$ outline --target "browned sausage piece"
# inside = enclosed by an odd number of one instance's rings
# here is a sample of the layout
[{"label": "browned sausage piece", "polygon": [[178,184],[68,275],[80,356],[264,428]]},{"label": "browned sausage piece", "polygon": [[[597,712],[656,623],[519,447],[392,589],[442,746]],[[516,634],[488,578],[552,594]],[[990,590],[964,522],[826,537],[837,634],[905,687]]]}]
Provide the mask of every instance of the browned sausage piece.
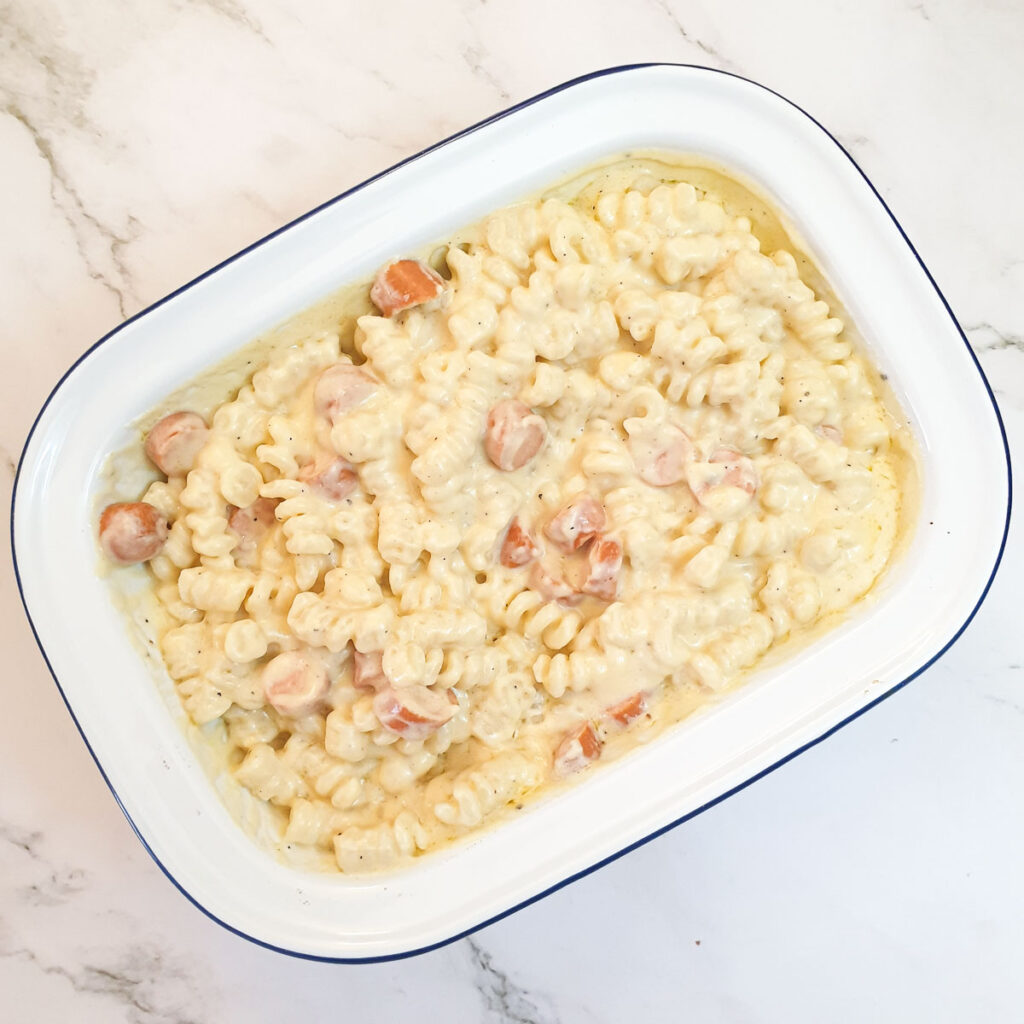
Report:
[{"label": "browned sausage piece", "polygon": [[260,497],[252,504],[243,508],[234,508],[228,518],[228,527],[237,534],[242,542],[248,544],[255,544],[276,521],[275,509],[279,503],[278,499]]},{"label": "browned sausage piece", "polygon": [[287,651],[278,655],[264,666],[261,678],[265,699],[278,713],[291,717],[300,717],[313,712],[326,696],[329,686],[328,674],[324,665],[310,654],[298,651]]},{"label": "browned sausage piece", "polygon": [[168,477],[184,475],[191,469],[198,453],[206,442],[209,432],[205,421],[195,412],[179,411],[164,417],[150,429],[145,441],[145,452],[152,462]]},{"label": "browned sausage piece", "polygon": [[376,387],[376,382],[363,370],[349,363],[338,363],[324,370],[320,375],[314,388],[314,405],[317,413],[325,417],[333,424],[341,416],[366,400]]},{"label": "browned sausage piece", "polygon": [[568,731],[561,740],[554,754],[554,769],[557,775],[566,776],[581,770],[600,756],[602,745],[593,725],[588,721],[579,724]]},{"label": "browned sausage piece", "polygon": [[665,424],[654,432],[629,436],[629,449],[639,476],[647,483],[653,486],[662,487],[673,485],[685,479],[687,464],[695,459],[695,448],[689,437],[679,428],[671,424]]},{"label": "browned sausage piece", "polygon": [[99,528],[101,546],[106,555],[117,564],[126,565],[146,561],[160,552],[168,536],[169,524],[160,512],[152,505],[142,502],[129,503],[118,503],[107,506],[101,514]]},{"label": "browned sausage piece", "polygon": [[607,708],[605,712],[606,716],[623,726],[627,726],[647,712],[647,695],[643,690],[638,692]]},{"label": "browned sausage piece", "polygon": [[373,701],[374,712],[383,727],[407,740],[424,740],[453,717],[457,710],[457,704],[453,703],[445,693],[439,693],[419,684],[400,688],[388,686],[379,691]]},{"label": "browned sausage piece", "polygon": [[724,446],[718,448],[708,459],[708,463],[721,464],[726,468],[721,481],[722,485],[735,487],[744,491],[749,495],[753,495],[758,485],[758,479],[754,465],[751,459],[743,455],[734,448]]},{"label": "browned sausage piece", "polygon": [[389,316],[435,299],[444,290],[444,281],[435,271],[420,261],[412,259],[402,259],[387,264],[379,271],[370,292],[370,298],[384,316]]},{"label": "browned sausage piece", "polygon": [[589,573],[581,588],[582,592],[605,601],[614,601],[617,595],[619,575],[623,560],[623,550],[618,540],[598,536],[588,550]]},{"label": "browned sausage piece", "polygon": [[505,471],[517,470],[534,458],[542,447],[547,434],[547,425],[542,417],[532,412],[528,406],[518,400],[508,399],[495,404],[488,415],[484,439],[485,453],[495,466]]},{"label": "browned sausage piece", "polygon": [[603,530],[606,520],[605,511],[597,501],[587,494],[580,494],[554,516],[545,529],[546,535],[563,551],[570,553],[580,548]]},{"label": "browned sausage piece", "polygon": [[527,564],[537,558],[540,551],[528,532],[523,529],[517,517],[512,519],[502,545],[500,556],[500,564],[505,567],[516,568]]},{"label": "browned sausage piece", "polygon": [[307,483],[324,497],[333,501],[342,501],[354,490],[358,482],[358,477],[352,465],[345,458],[338,457],[326,463],[319,461],[309,463],[301,468],[298,475],[300,481]]},{"label": "browned sausage piece", "polygon": [[370,652],[365,654],[356,650],[353,657],[353,686],[357,689],[368,691],[378,691],[389,682],[383,672],[381,651]]}]

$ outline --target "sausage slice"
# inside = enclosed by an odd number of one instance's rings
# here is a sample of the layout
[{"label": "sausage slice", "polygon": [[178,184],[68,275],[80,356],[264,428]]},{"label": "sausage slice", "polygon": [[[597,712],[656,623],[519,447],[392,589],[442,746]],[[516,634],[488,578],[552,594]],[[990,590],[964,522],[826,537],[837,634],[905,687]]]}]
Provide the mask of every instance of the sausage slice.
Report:
[{"label": "sausage slice", "polygon": [[338,363],[324,370],[320,375],[314,388],[314,406],[317,413],[325,417],[333,424],[343,415],[366,400],[375,389],[376,383],[366,372],[350,363]]},{"label": "sausage slice", "polygon": [[579,724],[568,731],[563,737],[554,753],[554,769],[556,774],[562,777],[578,772],[597,759],[600,755],[602,744],[591,722],[587,721]]},{"label": "sausage slice", "polygon": [[524,530],[517,517],[511,521],[501,548],[500,559],[500,565],[509,568],[516,568],[527,564],[537,558],[540,553],[539,549],[528,532]]},{"label": "sausage slice", "polygon": [[615,600],[618,592],[619,575],[623,560],[623,550],[618,540],[598,536],[588,550],[589,572],[580,589],[585,594],[610,602]]},{"label": "sausage slice", "polygon": [[508,399],[496,404],[488,414],[484,440],[485,453],[491,462],[498,468],[505,471],[513,471],[523,467],[537,455],[544,443],[547,433],[547,425],[542,417],[532,412],[528,406],[518,400]]},{"label": "sausage slice", "polygon": [[379,271],[370,292],[370,298],[384,316],[390,317],[397,313],[437,298],[444,289],[444,281],[435,271],[421,261],[410,259],[401,259],[387,264]]},{"label": "sausage slice", "polygon": [[146,454],[155,465],[168,477],[185,475],[192,467],[196,457],[208,438],[209,431],[204,419],[194,412],[178,411],[163,418],[154,425],[147,435],[144,446]]},{"label": "sausage slice", "polygon": [[159,511],[152,505],[142,502],[112,504],[106,507],[100,516],[99,533],[101,546],[108,558],[120,565],[128,565],[148,560],[160,552],[168,536],[169,524]]},{"label": "sausage slice", "polygon": [[321,662],[305,652],[297,651],[287,651],[278,655],[264,666],[261,678],[265,699],[280,714],[290,717],[301,717],[314,711],[326,696],[329,686],[327,670]]},{"label": "sausage slice", "polygon": [[604,508],[590,495],[580,494],[556,514],[545,528],[546,535],[564,552],[571,553],[587,543],[603,530],[606,520]]},{"label": "sausage slice", "polygon": [[424,740],[453,717],[457,710],[457,704],[451,702],[448,697],[421,685],[413,685],[400,688],[389,686],[379,690],[373,702],[374,711],[382,726],[387,730],[409,740]]}]

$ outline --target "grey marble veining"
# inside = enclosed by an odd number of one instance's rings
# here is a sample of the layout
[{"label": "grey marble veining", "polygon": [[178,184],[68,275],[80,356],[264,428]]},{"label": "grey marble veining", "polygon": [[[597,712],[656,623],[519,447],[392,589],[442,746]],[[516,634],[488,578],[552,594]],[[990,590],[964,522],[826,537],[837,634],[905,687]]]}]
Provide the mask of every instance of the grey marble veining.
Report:
[{"label": "grey marble veining", "polygon": [[[960,0],[864,4],[666,0],[545,0],[286,4],[280,0],[159,0],[143,5],[65,0],[9,0],[0,6],[0,496],[7,507],[16,459],[33,416],[60,374],[87,346],[119,322],[256,238],[383,167],[511,102],[598,67],[650,59],[700,63],[759,79],[799,103],[829,127],[868,173],[909,234],[953,307],[1001,402],[1012,447],[1024,443],[1024,205],[1020,199],[1023,9],[1019,4]],[[0,1020],[204,1024],[211,1022],[438,1019],[529,1024],[626,1021],[1015,1020],[1024,997],[1022,930],[1024,687],[1020,633],[1022,545],[1016,530],[989,600],[954,650],[913,685],[812,751],[671,834],[469,939],[406,962],[343,968],[290,959],[246,943],[205,918],[160,874],[123,820],[59,699],[21,613],[6,557],[0,591],[0,638],[6,657],[0,699],[7,727],[0,760]]]}]

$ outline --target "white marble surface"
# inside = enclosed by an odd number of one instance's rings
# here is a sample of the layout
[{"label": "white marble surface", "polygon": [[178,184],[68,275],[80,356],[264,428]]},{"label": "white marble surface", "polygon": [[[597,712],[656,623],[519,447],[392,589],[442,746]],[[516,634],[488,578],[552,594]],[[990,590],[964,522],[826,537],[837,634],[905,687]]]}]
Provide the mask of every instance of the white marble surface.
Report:
[{"label": "white marble surface", "polygon": [[[846,143],[893,207],[965,326],[1000,399],[1012,445],[1024,445],[1024,204],[1021,199],[1024,8],[1017,0],[838,3],[669,0],[463,0],[287,3],[283,0],[15,1],[0,5],[0,479],[5,516],[15,461],[35,412],[70,361],[115,324],[239,248],[376,170],[495,110],[590,69],[646,59],[704,63],[759,79],[803,105]],[[467,940],[407,962],[359,967],[305,963],[257,948],[212,924],[169,884],[136,841],[90,759],[33,643],[12,582],[8,552],[0,576],[0,709],[0,1018],[6,1021],[189,1022],[439,1019],[455,1021],[1021,1021],[1024,1009],[1024,702],[1020,619],[1022,540],[1015,530],[991,598],[952,653],[907,689],[773,775],[638,852]]]}]

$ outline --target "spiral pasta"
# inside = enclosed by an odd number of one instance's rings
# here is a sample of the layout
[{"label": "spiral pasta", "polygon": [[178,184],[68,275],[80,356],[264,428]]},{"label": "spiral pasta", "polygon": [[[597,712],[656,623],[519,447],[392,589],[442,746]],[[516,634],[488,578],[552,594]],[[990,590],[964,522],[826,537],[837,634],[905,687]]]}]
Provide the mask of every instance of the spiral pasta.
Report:
[{"label": "spiral pasta", "polygon": [[[878,378],[789,251],[763,252],[751,222],[696,185],[655,173],[660,165],[627,162],[594,174],[576,196],[554,193],[498,211],[456,236],[431,267],[402,260],[385,268],[370,294],[379,307],[279,346],[213,410],[189,471],[150,484],[143,499],[171,524],[162,548],[149,562],[152,597],[163,613],[158,647],[186,712],[207,736],[222,735],[229,777],[269,813],[282,850],[310,850],[350,874],[390,868],[499,819],[550,782],[629,746],[635,718],[660,729],[680,709],[732,687],[773,645],[805,635],[821,618],[849,608],[868,591],[893,557],[909,482],[908,440],[882,400]],[[396,310],[387,274],[401,263],[427,291]]]}]

